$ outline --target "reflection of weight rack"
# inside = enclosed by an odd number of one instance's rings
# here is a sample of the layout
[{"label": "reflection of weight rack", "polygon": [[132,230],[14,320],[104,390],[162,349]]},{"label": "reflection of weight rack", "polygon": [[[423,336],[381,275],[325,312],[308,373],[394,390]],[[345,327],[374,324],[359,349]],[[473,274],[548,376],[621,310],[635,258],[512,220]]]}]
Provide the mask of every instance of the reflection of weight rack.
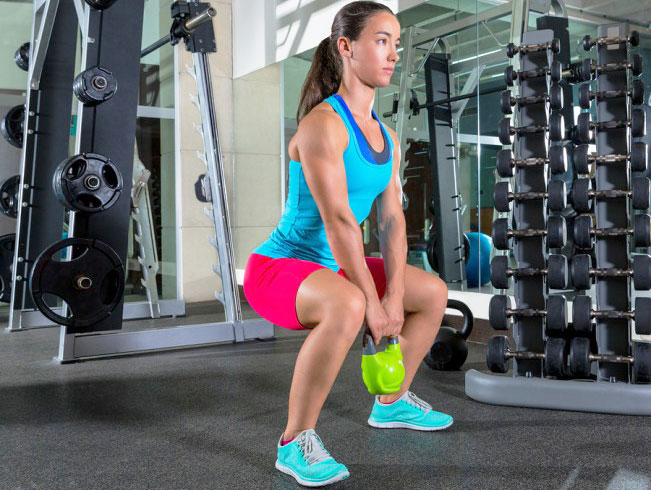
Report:
[{"label": "reflection of weight rack", "polygon": [[[589,214],[577,217],[573,224],[575,244],[583,248],[594,246],[596,264],[588,253],[572,256],[570,270],[574,289],[585,290],[596,282],[596,306],[589,296],[580,295],[575,298],[572,322],[568,324],[566,299],[559,295],[548,295],[546,305],[541,300],[543,285],[535,282],[551,271],[553,255],[549,255],[547,267],[534,261],[544,254],[543,237],[548,237],[547,247],[560,245],[560,223],[551,224],[555,216],[545,217],[545,207],[534,208],[546,199],[557,195],[531,188],[545,179],[545,175],[531,172],[553,162],[551,156],[546,157],[540,131],[553,129],[540,117],[519,109],[520,124],[533,128],[518,135],[514,154],[502,156],[501,175],[508,178],[515,173],[515,194],[495,186],[502,200],[520,195],[533,196],[526,200],[516,200],[513,207],[519,231],[507,230],[503,219],[497,222],[493,232],[500,248],[509,249],[510,241],[515,239],[513,250],[519,268],[508,268],[503,257],[496,257],[492,266],[497,272],[496,285],[505,286],[504,275],[525,271],[514,283],[515,307],[510,307],[508,297],[500,294],[492,298],[489,310],[491,324],[497,329],[507,329],[511,318],[516,349],[509,348],[507,336],[495,336],[488,344],[487,359],[491,371],[507,372],[509,360],[513,360],[513,377],[495,376],[469,371],[466,376],[466,392],[472,399],[495,404],[601,412],[651,415],[651,388],[637,384],[651,382],[651,343],[631,342],[630,325],[634,320],[637,334],[651,333],[651,298],[638,298],[632,311],[630,280],[634,280],[636,290],[651,290],[651,256],[639,254],[631,257],[632,245],[646,247],[651,243],[651,218],[645,214],[635,214],[632,226],[630,208],[644,210],[651,207],[649,179],[629,174],[646,170],[646,147],[638,143],[633,144],[630,138],[644,134],[644,113],[631,106],[643,100],[644,86],[630,76],[641,72],[639,57],[633,56],[629,48],[637,44],[639,38],[635,33],[627,34],[626,24],[599,26],[597,39],[584,39],[585,49],[597,46],[597,63],[585,60],[567,71],[567,79],[586,81],[596,73],[597,90],[583,87],[579,91],[581,107],[586,108],[595,101],[597,118],[592,122],[588,112],[579,115],[577,126],[572,129],[573,139],[582,142],[574,151],[574,169],[577,174],[588,174],[590,165],[594,166],[595,184],[590,178],[578,177],[572,187],[572,205],[577,212],[588,212],[594,208],[595,222]],[[538,108],[552,99],[526,85],[526,80],[538,80],[554,71],[557,79],[559,68],[547,69],[527,55],[522,55],[523,72],[533,75],[529,78],[507,74],[507,79],[520,80],[520,99],[533,102]],[[549,30],[525,33],[524,42],[535,44],[533,54],[551,43]],[[504,96],[502,102],[503,109],[518,102]],[[597,152],[592,154],[588,146],[594,133]],[[559,178],[561,172],[551,172],[549,186]],[[515,131],[502,129],[500,137],[509,138]],[[590,378],[594,383],[576,382],[569,378]],[[562,168],[556,155],[556,170]]]}]

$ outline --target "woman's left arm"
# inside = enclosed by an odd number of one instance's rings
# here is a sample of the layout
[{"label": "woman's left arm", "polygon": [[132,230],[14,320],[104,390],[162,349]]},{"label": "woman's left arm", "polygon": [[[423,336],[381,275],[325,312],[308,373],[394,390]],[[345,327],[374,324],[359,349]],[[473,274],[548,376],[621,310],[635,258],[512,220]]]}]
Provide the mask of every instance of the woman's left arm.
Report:
[{"label": "woman's left arm", "polygon": [[383,260],[387,283],[385,295],[382,302],[389,317],[390,327],[394,335],[398,335],[404,321],[403,299],[405,284],[405,274],[407,255],[406,223],[402,206],[402,187],[399,174],[400,162],[400,149],[397,137],[393,131],[388,129],[394,142],[393,163],[392,177],[387,187],[377,198],[377,214],[380,248]]}]

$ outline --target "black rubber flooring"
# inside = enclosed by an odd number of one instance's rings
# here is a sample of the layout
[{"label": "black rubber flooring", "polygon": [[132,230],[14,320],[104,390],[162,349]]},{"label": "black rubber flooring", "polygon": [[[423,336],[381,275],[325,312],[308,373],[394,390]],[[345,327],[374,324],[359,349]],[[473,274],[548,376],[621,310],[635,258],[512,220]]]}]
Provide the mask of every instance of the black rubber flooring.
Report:
[{"label": "black rubber flooring", "polygon": [[[51,328],[14,333],[0,332],[0,489],[22,490],[33,489],[298,489],[293,479],[275,470],[276,442],[285,426],[287,399],[295,358],[306,334],[277,329],[277,340],[218,346],[59,365],[51,360],[57,351],[59,329]],[[474,402],[464,395],[464,372],[435,372],[422,365],[411,390],[440,410],[454,415],[456,424],[444,432],[424,433],[405,430],[377,430],[366,425],[373,400],[365,391],[361,376],[359,342],[349,354],[325,406],[316,430],[334,457],[348,466],[352,477],[329,488],[372,489],[628,489],[651,489],[651,418],[579,413],[492,406]],[[466,368],[485,370],[484,345],[472,343]],[[171,324],[173,320],[138,322],[141,328]],[[194,320],[205,321],[212,308],[196,310]],[[256,316],[248,308],[244,317]]]}]

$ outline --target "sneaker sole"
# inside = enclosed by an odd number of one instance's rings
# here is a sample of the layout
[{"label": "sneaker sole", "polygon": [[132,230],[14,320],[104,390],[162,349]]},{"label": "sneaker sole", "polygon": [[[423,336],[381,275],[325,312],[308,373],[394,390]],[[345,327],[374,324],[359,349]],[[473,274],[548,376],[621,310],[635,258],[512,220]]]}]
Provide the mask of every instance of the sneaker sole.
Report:
[{"label": "sneaker sole", "polygon": [[443,430],[453,425],[454,421],[452,421],[448,424],[444,426],[436,427],[428,427],[415,425],[403,422],[387,422],[383,423],[375,422],[369,419],[368,422],[369,425],[376,428],[402,428],[423,431],[434,431]]},{"label": "sneaker sole", "polygon": [[311,487],[316,487],[325,486],[346,479],[350,476],[349,472],[344,473],[337,475],[333,477],[328,480],[322,481],[313,481],[305,480],[298,476],[292,469],[288,467],[283,465],[277,460],[275,464],[276,469],[286,474],[291,476],[299,483],[304,486]]}]

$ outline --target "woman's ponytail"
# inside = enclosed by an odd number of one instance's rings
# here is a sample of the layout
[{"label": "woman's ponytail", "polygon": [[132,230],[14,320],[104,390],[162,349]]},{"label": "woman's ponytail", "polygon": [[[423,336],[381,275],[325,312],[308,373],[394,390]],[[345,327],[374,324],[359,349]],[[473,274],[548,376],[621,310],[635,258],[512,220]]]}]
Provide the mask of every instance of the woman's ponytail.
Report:
[{"label": "woman's ponytail", "polygon": [[335,44],[336,40],[332,42],[331,37],[327,37],[318,45],[313,59],[312,64],[302,88],[300,99],[296,116],[297,123],[318,104],[331,95],[337,92],[341,82],[342,70],[342,61]]}]

